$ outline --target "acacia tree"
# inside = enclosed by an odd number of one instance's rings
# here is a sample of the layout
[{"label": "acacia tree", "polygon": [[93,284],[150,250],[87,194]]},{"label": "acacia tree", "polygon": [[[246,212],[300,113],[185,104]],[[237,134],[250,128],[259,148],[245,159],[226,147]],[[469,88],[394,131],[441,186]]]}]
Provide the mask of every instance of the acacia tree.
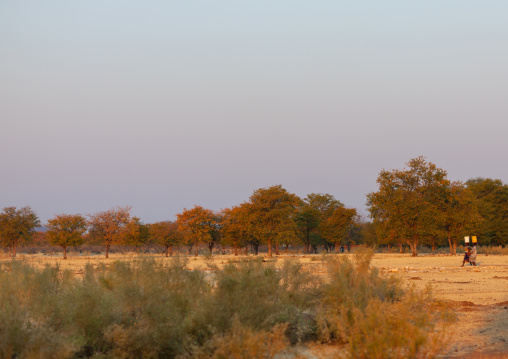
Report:
[{"label": "acacia tree", "polygon": [[135,247],[138,254],[140,251],[140,247],[148,242],[149,238],[149,227],[145,224],[141,222],[140,218],[134,217],[126,224],[125,231],[123,241],[124,244],[131,245]]},{"label": "acacia tree", "polygon": [[463,183],[459,182],[453,182],[448,186],[443,187],[442,195],[438,203],[440,219],[439,222],[439,231],[443,233],[448,242],[450,250],[450,254],[455,255],[457,246],[465,234],[471,233],[473,229],[482,219],[478,211],[477,200],[471,190],[465,187]]},{"label": "acacia tree", "polygon": [[198,247],[199,243],[206,243],[208,246],[211,254],[214,244],[214,238],[211,231],[215,230],[214,225],[216,221],[213,211],[197,205],[191,209],[184,209],[182,213],[177,214],[177,222],[179,230],[183,232],[187,242],[195,247],[195,256],[198,256]]},{"label": "acacia tree", "polygon": [[247,245],[249,234],[249,228],[250,224],[249,217],[249,210],[247,204],[243,204],[231,208],[227,208],[222,211],[223,219],[223,239],[224,243],[233,247],[235,256],[239,254],[239,249]]},{"label": "acacia tree", "polygon": [[481,178],[477,178],[466,181],[466,186],[473,194],[477,200],[479,214],[483,220],[474,226],[474,232],[478,237],[482,244],[491,245],[504,246],[508,245],[508,185],[497,179]]},{"label": "acacia tree", "polygon": [[112,244],[121,244],[127,229],[127,226],[130,221],[130,213],[131,207],[127,206],[118,206],[105,211],[90,215],[89,224],[89,230],[90,238],[106,246],[106,258],[109,258],[109,249]]},{"label": "acacia tree", "polygon": [[182,232],[178,229],[178,225],[176,222],[168,221],[163,221],[154,223],[149,226],[150,230],[150,234],[154,241],[159,244],[165,247],[165,256],[172,255],[174,246],[182,242],[183,238]]},{"label": "acacia tree", "polygon": [[441,187],[451,185],[446,176],[446,171],[438,168],[434,164],[425,161],[424,157],[419,157],[411,160],[406,164],[408,168],[401,170],[381,171],[377,179],[379,190],[367,195],[369,210],[375,223],[388,223],[398,236],[404,239],[411,249],[412,256],[417,256],[417,249],[420,239],[432,231],[438,220],[436,206]]},{"label": "acacia tree", "polygon": [[47,224],[48,230],[46,233],[48,239],[51,244],[59,246],[63,248],[63,259],[67,259],[67,246],[78,246],[84,243],[83,235],[87,229],[87,223],[86,218],[79,214],[72,215],[64,214],[60,214],[49,220]]},{"label": "acacia tree", "polygon": [[323,244],[326,250],[329,251],[333,243],[328,241],[323,235],[322,223],[328,219],[332,215],[335,210],[344,206],[341,202],[336,199],[331,194],[311,193],[303,200],[296,217],[296,221],[300,230],[300,233],[306,248],[305,250],[307,254],[311,248],[317,253],[317,245]]},{"label": "acacia tree", "polygon": [[321,213],[316,209],[309,206],[308,204],[304,203],[299,209],[296,217],[296,221],[300,234],[300,236],[304,244],[304,251],[306,254],[310,253],[311,247],[311,243],[314,244],[318,241],[318,235],[317,231],[319,226],[321,222]]},{"label": "acacia tree", "polygon": [[297,239],[295,218],[300,201],[299,197],[294,194],[290,193],[279,185],[266,188],[262,188],[257,190],[251,195],[249,209],[250,209],[251,229],[254,235],[262,242],[268,244],[268,256],[272,257],[272,245],[288,239]]},{"label": "acacia tree", "polygon": [[[223,228],[224,216],[222,211],[218,212],[212,212],[211,220],[208,224],[210,229],[210,239],[207,244],[209,249],[210,255],[212,254],[213,248],[216,245],[221,244],[223,237]],[[224,248],[222,244],[223,252],[224,255]]]},{"label": "acacia tree", "polygon": [[18,209],[17,211],[16,207],[5,207],[0,215],[0,243],[5,246],[10,248],[11,257],[16,257],[16,251],[20,241],[30,241],[34,232],[36,227],[40,225],[40,222],[35,212],[28,206]]},{"label": "acacia tree", "polygon": [[[356,209],[352,209],[343,207],[339,207],[333,211],[331,215],[325,220],[321,223],[322,233],[323,237],[327,239],[330,242],[335,244],[336,249],[338,244],[342,243],[348,234],[348,229],[356,223],[356,219],[357,213]],[[349,251],[349,244],[348,249]]]}]

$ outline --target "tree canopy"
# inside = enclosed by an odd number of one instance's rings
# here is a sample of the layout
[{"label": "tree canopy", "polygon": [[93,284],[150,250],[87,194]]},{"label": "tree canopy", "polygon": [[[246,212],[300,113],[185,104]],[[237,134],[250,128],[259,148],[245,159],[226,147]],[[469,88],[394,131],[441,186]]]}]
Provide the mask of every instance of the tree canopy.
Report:
[{"label": "tree canopy", "polygon": [[280,185],[276,185],[268,188],[262,188],[255,191],[250,198],[250,202],[251,229],[252,233],[259,241],[268,245],[268,256],[272,257],[272,244],[276,245],[289,238],[297,238],[295,218],[300,201],[299,197],[294,194],[290,193]]},{"label": "tree canopy", "polygon": [[206,243],[211,251],[213,247],[215,238],[214,237],[212,231],[216,229],[215,225],[217,220],[215,214],[210,210],[197,205],[191,209],[184,209],[182,213],[177,214],[177,222],[179,230],[182,231],[187,242],[195,247],[195,256],[198,256],[198,247],[199,243]]},{"label": "tree canopy", "polygon": [[443,188],[450,185],[446,172],[432,163],[428,162],[421,156],[410,160],[407,164],[407,168],[401,170],[381,171],[377,179],[379,188],[377,192],[373,192],[367,195],[369,211],[375,222],[383,224],[379,228],[384,228],[386,232],[404,240],[411,248],[412,256],[417,256],[417,246],[422,238],[437,230],[435,218],[437,198]]},{"label": "tree canopy", "polygon": [[112,244],[119,244],[123,242],[124,236],[127,230],[127,227],[131,219],[130,214],[131,207],[125,206],[117,206],[106,211],[100,212],[90,216],[89,223],[89,227],[90,237],[95,241],[106,246],[106,258],[109,258],[109,249]]},{"label": "tree canopy", "polygon": [[166,250],[165,252],[166,258],[168,255],[172,255],[172,251],[174,246],[180,244],[183,240],[183,236],[181,232],[178,228],[178,224],[176,222],[168,221],[163,221],[154,223],[149,226],[150,230],[150,235],[153,240],[158,244],[164,246]]},{"label": "tree canopy", "polygon": [[474,232],[481,241],[482,244],[489,245],[508,245],[508,186],[498,179],[481,178],[477,178],[466,181],[466,186],[472,193],[478,202],[478,210],[482,220],[474,226]]},{"label": "tree canopy", "polygon": [[29,242],[36,227],[40,225],[40,222],[35,212],[28,206],[17,209],[14,207],[5,207],[0,215],[0,240],[3,245],[10,248],[12,257],[16,256],[16,250],[20,242],[25,241]]},{"label": "tree canopy", "polygon": [[63,259],[67,259],[67,246],[78,246],[84,243],[83,235],[87,229],[87,223],[86,218],[79,214],[72,215],[64,214],[60,214],[49,220],[47,224],[48,230],[46,233],[48,239],[51,244],[60,246],[64,249]]}]

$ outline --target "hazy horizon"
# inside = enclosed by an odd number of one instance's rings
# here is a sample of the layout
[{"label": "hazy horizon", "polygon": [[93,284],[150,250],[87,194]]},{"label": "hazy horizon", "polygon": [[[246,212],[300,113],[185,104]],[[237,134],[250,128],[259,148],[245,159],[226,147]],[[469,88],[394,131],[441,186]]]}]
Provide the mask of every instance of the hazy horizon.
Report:
[{"label": "hazy horizon", "polygon": [[348,206],[365,213],[366,194],[377,189],[376,178],[382,169],[402,168],[410,159],[421,155],[447,172],[452,181],[483,177],[508,181],[506,161],[508,124],[508,80],[507,3],[503,1],[475,2],[458,1],[413,3],[401,1],[375,2],[298,1],[214,2],[117,1],[55,2],[3,2],[0,6],[0,206],[32,206],[43,222],[59,213],[95,213],[119,205],[132,205],[132,213],[147,222],[175,219],[174,215],[197,204],[215,210],[246,202],[254,190],[278,184],[302,197],[310,193],[329,193]]}]

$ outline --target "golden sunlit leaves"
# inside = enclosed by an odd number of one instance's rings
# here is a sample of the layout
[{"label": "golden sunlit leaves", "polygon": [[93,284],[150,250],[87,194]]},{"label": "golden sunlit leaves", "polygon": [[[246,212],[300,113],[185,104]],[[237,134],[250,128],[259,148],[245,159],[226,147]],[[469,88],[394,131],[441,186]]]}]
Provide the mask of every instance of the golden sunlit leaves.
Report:
[{"label": "golden sunlit leaves", "polygon": [[84,243],[83,235],[87,229],[87,221],[82,215],[76,214],[77,215],[60,214],[49,220],[47,224],[48,230],[46,233],[48,239],[51,244],[61,246],[64,251],[64,259],[66,259],[67,249],[68,246],[78,246]]},{"label": "golden sunlit leaves", "polygon": [[130,213],[131,207],[127,206],[119,206],[109,210],[97,213],[90,216],[89,225],[90,236],[95,240],[106,246],[106,258],[108,258],[109,248],[111,244],[117,244],[122,242],[123,236],[127,230],[127,226],[130,221]]}]

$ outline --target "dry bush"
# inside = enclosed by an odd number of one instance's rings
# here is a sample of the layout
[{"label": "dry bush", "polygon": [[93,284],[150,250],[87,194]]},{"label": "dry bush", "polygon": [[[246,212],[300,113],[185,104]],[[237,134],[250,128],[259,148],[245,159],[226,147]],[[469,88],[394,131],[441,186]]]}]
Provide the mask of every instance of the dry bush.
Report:
[{"label": "dry bush", "polygon": [[[324,287],[323,297],[318,314],[318,331],[321,340],[342,343],[347,346],[350,357],[355,358],[423,358],[432,357],[444,348],[445,343],[442,334],[444,330],[442,324],[448,320],[453,320],[453,316],[448,314],[447,308],[440,307],[432,298],[430,288],[421,293],[414,290],[403,290],[401,281],[393,276],[381,277],[376,268],[370,269],[370,262],[373,254],[371,250],[357,253],[354,262],[345,257],[336,257],[328,261],[330,280]],[[437,324],[442,325],[439,331]]]},{"label": "dry bush", "polygon": [[235,315],[230,331],[222,335],[216,335],[204,346],[196,348],[185,355],[180,356],[179,359],[193,358],[198,359],[246,359],[250,358],[255,359],[265,359],[272,358],[277,354],[285,350],[288,346],[289,342],[285,335],[287,324],[277,324],[269,331],[255,331],[247,327],[243,326]]},{"label": "dry bush", "polygon": [[114,262],[96,267],[87,264],[82,278],[53,265],[38,270],[21,260],[2,262],[0,268],[0,358],[67,358],[72,357],[117,358],[174,358],[271,357],[293,343],[316,340],[346,343],[352,357],[423,357],[438,350],[441,344],[435,340],[436,324],[442,318],[427,314],[444,312],[429,295],[403,290],[400,281],[392,277],[381,277],[376,269],[369,268],[372,252],[359,252],[352,260],[340,255],[326,255],[330,279],[325,282],[304,271],[300,263],[288,260],[281,266],[256,260],[244,260],[227,264],[224,270],[206,274],[202,271],[191,271],[186,268],[186,262],[178,257],[168,261],[139,258],[129,262]]}]

